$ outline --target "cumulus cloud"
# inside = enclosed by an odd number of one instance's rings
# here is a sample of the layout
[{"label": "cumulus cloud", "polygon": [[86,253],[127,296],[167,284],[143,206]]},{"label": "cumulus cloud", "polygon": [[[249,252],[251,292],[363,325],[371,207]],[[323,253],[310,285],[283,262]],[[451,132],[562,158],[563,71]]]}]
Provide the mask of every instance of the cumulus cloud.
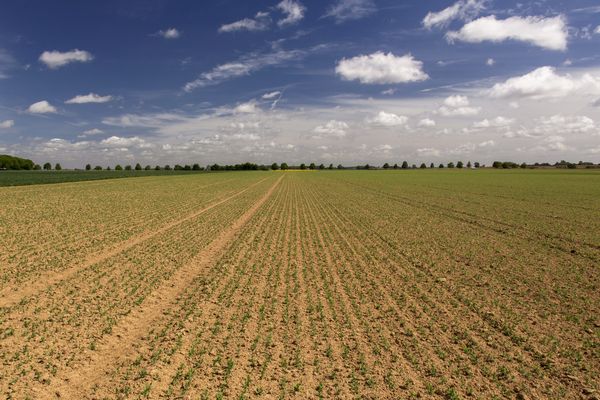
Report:
[{"label": "cumulus cloud", "polygon": [[81,133],[78,137],[85,137],[103,134],[105,132],[97,128],[91,128],[93,129],[86,130]]},{"label": "cumulus cloud", "polygon": [[98,103],[105,103],[110,101],[114,98],[110,95],[102,96],[94,93],[90,93],[86,95],[78,95],[64,102],[67,104],[77,104]]},{"label": "cumulus cloud", "polygon": [[306,9],[300,2],[292,0],[283,0],[276,6],[280,11],[285,14],[285,18],[278,21],[278,26],[282,27],[288,25],[294,24],[298,22],[303,19]]},{"label": "cumulus cloud", "polygon": [[314,133],[337,137],[340,138],[346,136],[349,125],[343,121],[331,120],[324,125],[317,126],[314,130]]},{"label": "cumulus cloud", "polygon": [[234,110],[235,113],[247,114],[256,113],[261,111],[260,109],[255,101],[248,101],[250,102],[243,103],[236,106]]},{"label": "cumulus cloud", "polygon": [[441,155],[441,151],[439,149],[428,147],[424,147],[426,148],[418,148],[416,151],[418,155],[418,156],[425,157],[429,157],[433,156],[434,157],[438,157]]},{"label": "cumulus cloud", "polygon": [[485,119],[481,121],[475,122],[473,125],[474,128],[491,128],[504,127],[512,125],[516,121],[513,119],[500,116],[492,119]]},{"label": "cumulus cloud", "polygon": [[488,58],[486,61],[486,65],[491,66],[495,65],[496,61],[492,58]]},{"label": "cumulus cloud", "polygon": [[231,23],[222,25],[218,31],[222,33],[225,32],[233,32],[246,30],[247,31],[263,31],[268,29],[271,24],[271,18],[268,12],[258,12],[254,18],[245,18],[241,20]]},{"label": "cumulus cloud", "polygon": [[0,121],[0,129],[7,129],[13,127],[15,123],[14,120],[3,120],[5,121]]},{"label": "cumulus cloud", "polygon": [[367,119],[367,122],[371,124],[383,126],[387,127],[391,127],[405,125],[408,121],[408,117],[404,116],[400,116],[393,113],[389,113],[384,111],[380,111],[375,117]]},{"label": "cumulus cloud", "polygon": [[537,127],[538,131],[544,131],[552,133],[598,133],[599,131],[594,120],[586,116],[566,116],[558,114],[548,117],[544,117],[539,120],[539,124]]},{"label": "cumulus cloud", "polygon": [[44,100],[31,104],[27,110],[31,113],[37,114],[56,113],[57,109],[53,106],[52,106],[48,101]]},{"label": "cumulus cloud", "polygon": [[65,52],[53,51],[45,51],[39,56],[39,61],[43,63],[52,69],[56,69],[64,66],[70,63],[77,62],[89,62],[93,60],[92,54],[86,51],[82,50],[75,49],[70,51]]},{"label": "cumulus cloud", "polygon": [[368,16],[376,12],[377,8],[373,0],[339,0],[329,8],[324,17],[331,17],[335,19],[336,23],[342,23],[347,21],[360,19]]},{"label": "cumulus cloud", "polygon": [[476,115],[480,112],[481,108],[479,107],[471,107],[468,97],[460,95],[454,95],[447,97],[444,101],[444,105],[439,108],[438,112],[444,116],[450,117],[453,116],[471,116]]},{"label": "cumulus cloud", "polygon": [[196,80],[188,82],[184,87],[185,91],[189,92],[195,89],[219,84],[227,80],[238,77],[247,75],[270,66],[278,65],[296,59],[302,58],[307,52],[296,50],[287,51],[285,50],[279,50],[271,53],[251,53],[243,57],[236,61],[226,63],[215,67],[210,71],[202,73]]},{"label": "cumulus cloud", "polygon": [[422,21],[423,26],[429,29],[436,27],[444,27],[454,20],[458,19],[467,20],[475,17],[481,13],[486,7],[486,0],[460,0],[454,4],[438,12],[429,12]]},{"label": "cumulus cloud", "polygon": [[166,39],[176,39],[180,37],[181,36],[181,32],[175,28],[170,28],[165,30],[161,30],[157,32],[157,35],[162,37]]},{"label": "cumulus cloud", "polygon": [[489,92],[491,97],[498,98],[519,97],[524,98],[541,99],[560,98],[575,93],[596,93],[600,92],[600,79],[587,74],[577,78],[573,77],[569,74],[561,75],[557,74],[554,68],[549,66],[544,66],[522,76],[514,77],[510,78],[504,82],[495,84]]},{"label": "cumulus cloud", "polygon": [[412,55],[396,56],[391,53],[384,53],[380,51],[367,55],[363,55],[339,61],[335,70],[344,80],[357,80],[364,84],[385,84],[396,83],[417,82],[426,80],[430,77],[422,70],[423,63],[415,59]]},{"label": "cumulus cloud", "polygon": [[492,147],[496,145],[496,142],[493,140],[486,140],[488,141],[484,141],[478,144],[478,147],[483,148]]},{"label": "cumulus cloud", "polygon": [[548,18],[538,16],[526,17],[513,16],[503,20],[499,20],[493,15],[472,21],[463,26],[459,31],[452,31],[447,33],[446,37],[449,42],[460,41],[472,43],[480,43],[484,41],[501,42],[508,40],[512,40],[526,42],[550,50],[559,50],[563,51],[567,49],[568,29],[564,17],[560,16]]},{"label": "cumulus cloud", "polygon": [[418,124],[419,127],[432,127],[436,126],[436,121],[432,119],[428,118],[423,118],[425,119],[421,119]]},{"label": "cumulus cloud", "polygon": [[600,34],[600,25],[598,25],[594,31],[595,34]]},{"label": "cumulus cloud", "polygon": [[269,100],[275,99],[281,95],[281,92],[279,91],[274,91],[272,92],[266,93],[262,95],[262,99]]},{"label": "cumulus cloud", "polygon": [[145,141],[145,140],[141,138],[136,136],[132,137],[126,137],[112,136],[105,139],[100,142],[101,145],[107,147],[127,148],[129,147],[146,148],[150,148],[154,147],[154,145]]}]

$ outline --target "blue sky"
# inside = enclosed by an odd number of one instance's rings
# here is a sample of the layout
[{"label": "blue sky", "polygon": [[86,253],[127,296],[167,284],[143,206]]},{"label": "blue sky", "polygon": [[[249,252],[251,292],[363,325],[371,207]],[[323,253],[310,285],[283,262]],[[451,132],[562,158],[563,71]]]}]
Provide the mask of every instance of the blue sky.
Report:
[{"label": "blue sky", "polygon": [[519,2],[492,0],[427,1],[355,0],[216,1],[212,2],[147,0],[87,2],[25,0],[3,4],[0,14],[0,152],[28,156],[39,162],[61,162],[68,167],[80,167],[87,162],[104,165],[130,162],[151,163],[319,162],[328,163],[440,162],[466,160],[554,161],[559,159],[600,161],[600,6],[593,0]]}]

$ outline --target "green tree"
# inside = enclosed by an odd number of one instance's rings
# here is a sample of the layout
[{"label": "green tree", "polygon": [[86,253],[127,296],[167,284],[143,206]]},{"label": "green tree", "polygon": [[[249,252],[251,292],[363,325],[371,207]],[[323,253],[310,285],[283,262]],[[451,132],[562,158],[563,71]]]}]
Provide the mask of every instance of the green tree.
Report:
[{"label": "green tree", "polygon": [[55,166],[55,170],[62,170],[62,167],[60,163],[56,163]]},{"label": "green tree", "polygon": [[480,168],[480,163],[479,162],[475,162],[474,165],[475,168]]},{"label": "green tree", "polygon": [[282,164],[281,162],[281,170],[285,170],[289,169],[289,167],[287,163],[283,162]]},{"label": "green tree", "polygon": [[100,166],[96,166],[95,165],[94,170],[99,171],[103,170],[102,169],[102,167]]},{"label": "green tree", "polygon": [[138,171],[142,170],[142,166],[138,163],[136,163],[135,168],[136,171]]},{"label": "green tree", "polygon": [[449,162],[447,165],[448,168],[455,168],[455,166],[453,162]]},{"label": "green tree", "polygon": [[184,170],[188,171],[192,170],[191,166],[186,164],[184,167]]},{"label": "green tree", "polygon": [[527,168],[527,165],[524,161],[520,166],[520,168],[525,169]]},{"label": "green tree", "polygon": [[341,164],[340,163],[337,167],[338,170],[340,170],[344,169],[344,166]]},{"label": "green tree", "polygon": [[91,166],[90,164],[86,164],[85,169],[86,171],[90,171],[91,170]]},{"label": "green tree", "polygon": [[158,165],[156,165],[154,169],[156,171],[160,171],[161,169],[162,168]]},{"label": "green tree", "polygon": [[150,165],[146,165],[144,168],[145,171],[148,171],[152,169]]},{"label": "green tree", "polygon": [[408,161],[403,161],[401,168],[404,169],[408,169],[409,167],[408,163],[406,162]]},{"label": "green tree", "polygon": [[439,169],[443,169],[444,167],[444,166],[441,162],[438,167]]},{"label": "green tree", "polygon": [[172,170],[171,166],[167,164],[166,166],[165,164],[164,170],[168,171]]},{"label": "green tree", "polygon": [[389,169],[390,167],[390,165],[386,162],[383,166],[384,169]]},{"label": "green tree", "polygon": [[42,167],[38,164],[35,164],[33,168],[33,170],[41,170]]},{"label": "green tree", "polygon": [[434,163],[431,163],[430,165],[430,169],[431,167],[432,169],[436,167],[435,166]]},{"label": "green tree", "polygon": [[52,168],[51,164],[48,162],[47,162],[43,165],[43,169],[46,170],[51,170]]},{"label": "green tree", "polygon": [[279,166],[277,163],[273,163],[271,166],[271,170],[279,170],[280,167]]},{"label": "green tree", "polygon": [[502,162],[498,161],[494,161],[492,165],[493,168],[502,168]]},{"label": "green tree", "polygon": [[420,166],[421,169],[426,169],[427,167],[425,163],[422,163]]},{"label": "green tree", "polygon": [[131,165],[126,165],[125,168],[126,171],[131,171],[132,169]]},{"label": "green tree", "polygon": [[194,163],[196,164],[193,164],[192,169],[194,171],[200,171],[201,169],[200,165],[198,163]]},{"label": "green tree", "polygon": [[306,170],[306,165],[303,163],[300,164],[300,169],[302,170]]},{"label": "green tree", "polygon": [[116,172],[117,171],[119,171],[123,170],[123,167],[119,164],[118,163],[115,167]]},{"label": "green tree", "polygon": [[325,165],[324,164],[320,164],[318,168],[321,170],[325,169]]},{"label": "green tree", "polygon": [[458,161],[456,165],[457,168],[462,169],[464,166],[462,161]]},{"label": "green tree", "polygon": [[309,169],[313,170],[317,168],[316,167],[315,163],[312,163],[309,165]]},{"label": "green tree", "polygon": [[328,168],[329,170],[333,170],[334,168],[333,164],[331,162]]},{"label": "green tree", "polygon": [[472,165],[470,161],[468,161],[467,166],[467,168],[472,168]]}]

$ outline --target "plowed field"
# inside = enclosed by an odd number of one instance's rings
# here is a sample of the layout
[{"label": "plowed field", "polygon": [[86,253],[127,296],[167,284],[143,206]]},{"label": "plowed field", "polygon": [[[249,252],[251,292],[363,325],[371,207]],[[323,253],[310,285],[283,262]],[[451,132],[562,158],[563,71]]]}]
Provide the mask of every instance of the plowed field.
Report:
[{"label": "plowed field", "polygon": [[0,399],[249,399],[254,398],[471,399],[593,399],[600,394],[600,174],[582,171],[392,171],[250,172],[177,176],[0,188],[0,387]]}]

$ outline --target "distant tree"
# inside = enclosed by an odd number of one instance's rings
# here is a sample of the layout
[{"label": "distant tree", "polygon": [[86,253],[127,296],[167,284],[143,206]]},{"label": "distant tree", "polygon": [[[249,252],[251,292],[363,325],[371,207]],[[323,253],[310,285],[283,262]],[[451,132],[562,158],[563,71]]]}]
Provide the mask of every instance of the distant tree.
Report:
[{"label": "distant tree", "polygon": [[102,167],[100,166],[96,166],[95,165],[94,170],[99,171],[103,170],[102,169]]},{"label": "distant tree", "polygon": [[468,161],[467,166],[467,168],[472,168],[472,165],[470,161]]},{"label": "distant tree", "polygon": [[289,168],[288,164],[284,162],[285,163],[282,163],[280,167],[282,169],[280,170],[285,170],[289,169]]},{"label": "distant tree", "polygon": [[444,167],[444,166],[441,162],[438,167],[439,169],[443,169]]},{"label": "distant tree", "polygon": [[193,164],[192,169],[194,171],[200,171],[201,169],[200,165],[198,163],[194,163],[196,164]]},{"label": "distant tree", "polygon": [[132,169],[131,165],[126,165],[125,168],[126,171],[131,171]]},{"label": "distant tree", "polygon": [[115,170],[118,171],[119,171],[123,170],[122,166],[118,164],[115,166]]},{"label": "distant tree", "polygon": [[90,164],[86,164],[85,169],[86,171],[90,171],[91,170],[91,166]]},{"label": "distant tree", "polygon": [[527,168],[527,165],[524,161],[520,166],[520,168],[524,169]]},{"label": "distant tree", "polygon": [[408,169],[409,167],[408,163],[406,162],[408,161],[403,161],[402,166],[401,168],[404,169]]},{"label": "distant tree", "polygon": [[153,168],[149,165],[146,165],[144,168],[145,171],[148,171],[152,169]]},{"label": "distant tree", "polygon": [[329,170],[333,170],[334,168],[333,164],[331,163],[330,163],[328,168]]},{"label": "distant tree", "polygon": [[191,166],[186,164],[184,167],[184,170],[187,171],[191,171],[192,169],[192,167]]},{"label": "distant tree", "polygon": [[300,164],[300,169],[302,170],[306,170],[306,165],[303,163]]},{"label": "distant tree", "polygon": [[33,170],[41,170],[42,167],[38,164],[35,164],[33,168]]},{"label": "distant tree", "polygon": [[142,170],[142,166],[138,163],[136,163],[135,168],[136,171]]},{"label": "distant tree", "polygon": [[157,164],[154,168],[155,171],[160,171],[161,169],[162,168],[158,165]]},{"label": "distant tree", "polygon": [[384,169],[389,169],[390,167],[390,165],[386,162],[383,166]]},{"label": "distant tree", "polygon": [[51,164],[48,162],[47,162],[43,165],[43,169],[46,170],[51,170],[52,168]]},{"label": "distant tree", "polygon": [[492,165],[493,168],[502,168],[502,162],[498,161],[494,161]]},{"label": "distant tree", "polygon": [[344,169],[344,166],[341,164],[340,163],[337,167],[338,170],[340,170]]},{"label": "distant tree", "polygon": [[273,163],[271,166],[271,170],[279,170],[280,167],[279,166],[277,163]]},{"label": "distant tree", "polygon": [[453,162],[449,162],[447,165],[448,168],[454,168],[455,166]]},{"label": "distant tree", "polygon": [[456,167],[460,169],[462,169],[464,166],[462,161],[458,161]]},{"label": "distant tree", "polygon": [[430,168],[433,168],[431,169],[435,168],[435,166],[433,162],[430,164]]},{"label": "distant tree", "polygon": [[309,165],[309,169],[313,170],[317,168],[316,167],[315,163],[312,163]]},{"label": "distant tree", "polygon": [[318,168],[321,170],[325,169],[325,165],[321,163]]},{"label": "distant tree", "polygon": [[55,170],[62,170],[62,167],[60,163],[56,163],[55,168]]},{"label": "distant tree", "polygon": [[475,168],[480,168],[480,163],[479,162],[475,162],[474,165]]},{"label": "distant tree", "polygon": [[108,165],[106,168],[107,171],[110,171],[111,169],[110,165],[109,167]]},{"label": "distant tree", "polygon": [[164,170],[170,171],[171,170],[172,170],[171,166],[167,164],[166,166],[165,164]]},{"label": "distant tree", "polygon": [[418,168],[417,167],[416,164],[412,164],[411,168],[414,169]]},{"label": "distant tree", "polygon": [[398,169],[399,168],[397,163],[395,163],[393,167],[393,169]]},{"label": "distant tree", "polygon": [[174,168],[174,170],[183,170],[183,167],[181,165],[177,164],[176,164]]},{"label": "distant tree", "polygon": [[425,163],[422,163],[420,166],[421,169],[426,169],[427,167]]}]

